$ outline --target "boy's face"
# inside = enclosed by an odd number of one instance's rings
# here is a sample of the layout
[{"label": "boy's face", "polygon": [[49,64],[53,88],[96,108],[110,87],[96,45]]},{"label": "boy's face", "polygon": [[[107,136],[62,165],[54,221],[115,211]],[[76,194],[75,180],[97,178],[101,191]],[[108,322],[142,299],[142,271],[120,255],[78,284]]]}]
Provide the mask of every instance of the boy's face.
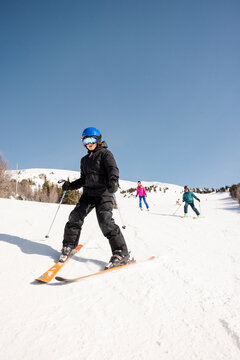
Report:
[{"label": "boy's face", "polygon": [[90,151],[96,150],[94,149],[97,147],[97,143],[93,144],[90,143],[86,145],[87,149]]}]

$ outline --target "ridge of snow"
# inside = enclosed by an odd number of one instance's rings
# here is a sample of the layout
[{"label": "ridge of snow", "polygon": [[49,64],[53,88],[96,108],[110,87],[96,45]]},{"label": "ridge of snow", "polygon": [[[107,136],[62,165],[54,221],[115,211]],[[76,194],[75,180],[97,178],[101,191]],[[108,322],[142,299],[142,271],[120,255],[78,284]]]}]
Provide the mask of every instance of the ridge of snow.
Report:
[{"label": "ridge of snow", "polygon": [[[52,183],[57,184],[59,179],[63,179],[67,180],[69,178],[72,182],[80,177],[80,171],[76,171],[55,169],[33,168],[34,169],[10,170],[6,171],[13,179],[17,178],[19,182],[23,180],[30,179],[37,185],[43,185],[44,181],[44,176],[46,176],[46,180]],[[142,181],[143,186],[150,186],[154,185],[155,186],[163,188],[161,189],[167,188],[171,191],[176,191],[181,192],[183,188],[181,186],[177,185],[160,182],[152,181],[154,182],[148,181]],[[121,190],[126,190],[130,188],[137,188],[137,182],[129,181],[120,179],[119,182]]]}]

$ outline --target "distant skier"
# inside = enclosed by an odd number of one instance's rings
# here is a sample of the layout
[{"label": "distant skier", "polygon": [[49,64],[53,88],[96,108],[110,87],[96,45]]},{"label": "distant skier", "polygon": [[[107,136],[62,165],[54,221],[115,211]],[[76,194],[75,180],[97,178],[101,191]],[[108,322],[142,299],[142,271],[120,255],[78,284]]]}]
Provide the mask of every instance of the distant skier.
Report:
[{"label": "distant skier", "polygon": [[199,212],[194,205],[194,198],[200,202],[200,199],[196,197],[193,193],[194,192],[189,191],[189,188],[186,186],[184,187],[183,202],[185,202],[184,209],[184,215],[186,218],[188,211],[188,205],[190,205],[193,210],[196,214],[198,216],[200,216],[200,214]]},{"label": "distant skier", "polygon": [[[118,225],[116,225],[112,217],[113,203],[113,194],[118,190],[119,172],[116,162],[113,155],[107,148],[106,142],[101,140],[102,136],[99,130],[93,127],[87,127],[82,134],[82,142],[89,153],[81,159],[81,177],[73,182],[65,181],[62,187],[63,191],[78,189],[83,187],[83,193],[78,203],[74,209],[70,214],[69,219],[65,226],[62,253],[60,257],[60,261],[65,261],[78,244],[83,223],[86,216],[95,208],[98,222],[104,236],[108,238],[112,253],[110,261],[106,268],[123,265],[129,262],[129,254],[125,240]],[[95,236],[94,230],[91,236]]]},{"label": "distant skier", "polygon": [[149,206],[146,200],[146,192],[145,187],[142,186],[141,181],[138,181],[138,183],[136,197],[139,196],[139,206],[141,210],[143,210],[142,207],[142,200],[143,200],[148,211],[149,211]]}]

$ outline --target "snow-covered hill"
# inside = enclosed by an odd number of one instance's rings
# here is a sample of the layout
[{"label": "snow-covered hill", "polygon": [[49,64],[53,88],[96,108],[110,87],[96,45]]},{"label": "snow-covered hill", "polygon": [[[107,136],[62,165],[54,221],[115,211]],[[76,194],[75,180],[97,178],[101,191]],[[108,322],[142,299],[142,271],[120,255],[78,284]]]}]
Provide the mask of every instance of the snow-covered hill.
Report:
[{"label": "snow-covered hill", "polygon": [[[238,205],[226,194],[200,195],[203,218],[195,220],[191,218],[181,219],[182,208],[173,216],[177,207],[175,203],[181,194],[181,187],[166,184],[169,190],[152,192],[148,195],[150,211],[139,212],[138,199],[117,193],[118,210],[114,210],[114,217],[119,226],[126,225],[126,229],[122,230],[133,256],[139,260],[153,255],[157,256],[156,260],[64,286],[54,280],[49,284],[37,285],[34,280],[58,260],[64,226],[72,207],[68,205],[61,206],[48,240],[45,237],[58,205],[0,199],[0,268],[1,278],[0,307],[0,353],[2,359],[20,360],[73,360],[77,359],[96,360],[137,360],[141,359],[162,360],[238,360],[240,356],[240,244],[239,240],[240,214]],[[99,229],[94,211],[86,218],[81,237],[84,247],[58,274],[64,276],[77,276],[101,269],[111,255],[108,243]],[[121,188],[126,189],[137,184],[121,181]],[[65,178],[64,174],[55,174],[56,181]]]},{"label": "snow-covered hill", "polygon": [[17,181],[21,182],[22,180],[26,180],[30,179],[34,184],[42,186],[45,180],[45,179],[50,182],[54,184],[57,184],[59,180],[63,179],[67,180],[69,177],[70,181],[73,181],[80,177],[80,172],[67,170],[51,169],[37,169],[33,168],[35,169],[12,170],[8,170],[7,172],[13,179],[17,179]]},{"label": "snow-covered hill", "polygon": [[[23,180],[30,180],[36,185],[42,186],[45,180],[45,179],[50,182],[54,184],[58,184],[58,181],[62,179],[73,181],[80,177],[80,172],[78,171],[63,170],[55,169],[37,169],[12,170],[7,171],[11,178],[16,179],[19,183]],[[160,182],[149,182],[143,181],[143,186],[150,186],[154,185],[163,189],[166,188],[170,189],[172,191],[182,191],[182,187],[176,185],[168,184]],[[122,190],[126,190],[133,187],[135,187],[138,185],[135,183],[130,181],[120,180],[120,186]]]}]

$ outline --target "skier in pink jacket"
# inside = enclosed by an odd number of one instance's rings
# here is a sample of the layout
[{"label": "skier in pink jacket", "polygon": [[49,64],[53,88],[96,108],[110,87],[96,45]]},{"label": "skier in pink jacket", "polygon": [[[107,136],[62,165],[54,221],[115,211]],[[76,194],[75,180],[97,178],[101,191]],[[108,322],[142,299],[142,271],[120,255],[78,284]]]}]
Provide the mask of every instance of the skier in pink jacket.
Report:
[{"label": "skier in pink jacket", "polygon": [[138,185],[137,190],[136,197],[139,196],[139,206],[141,210],[143,210],[142,207],[142,200],[143,200],[145,204],[148,211],[149,211],[149,207],[147,202],[146,199],[146,192],[145,187],[142,186],[141,181],[138,181]]}]

